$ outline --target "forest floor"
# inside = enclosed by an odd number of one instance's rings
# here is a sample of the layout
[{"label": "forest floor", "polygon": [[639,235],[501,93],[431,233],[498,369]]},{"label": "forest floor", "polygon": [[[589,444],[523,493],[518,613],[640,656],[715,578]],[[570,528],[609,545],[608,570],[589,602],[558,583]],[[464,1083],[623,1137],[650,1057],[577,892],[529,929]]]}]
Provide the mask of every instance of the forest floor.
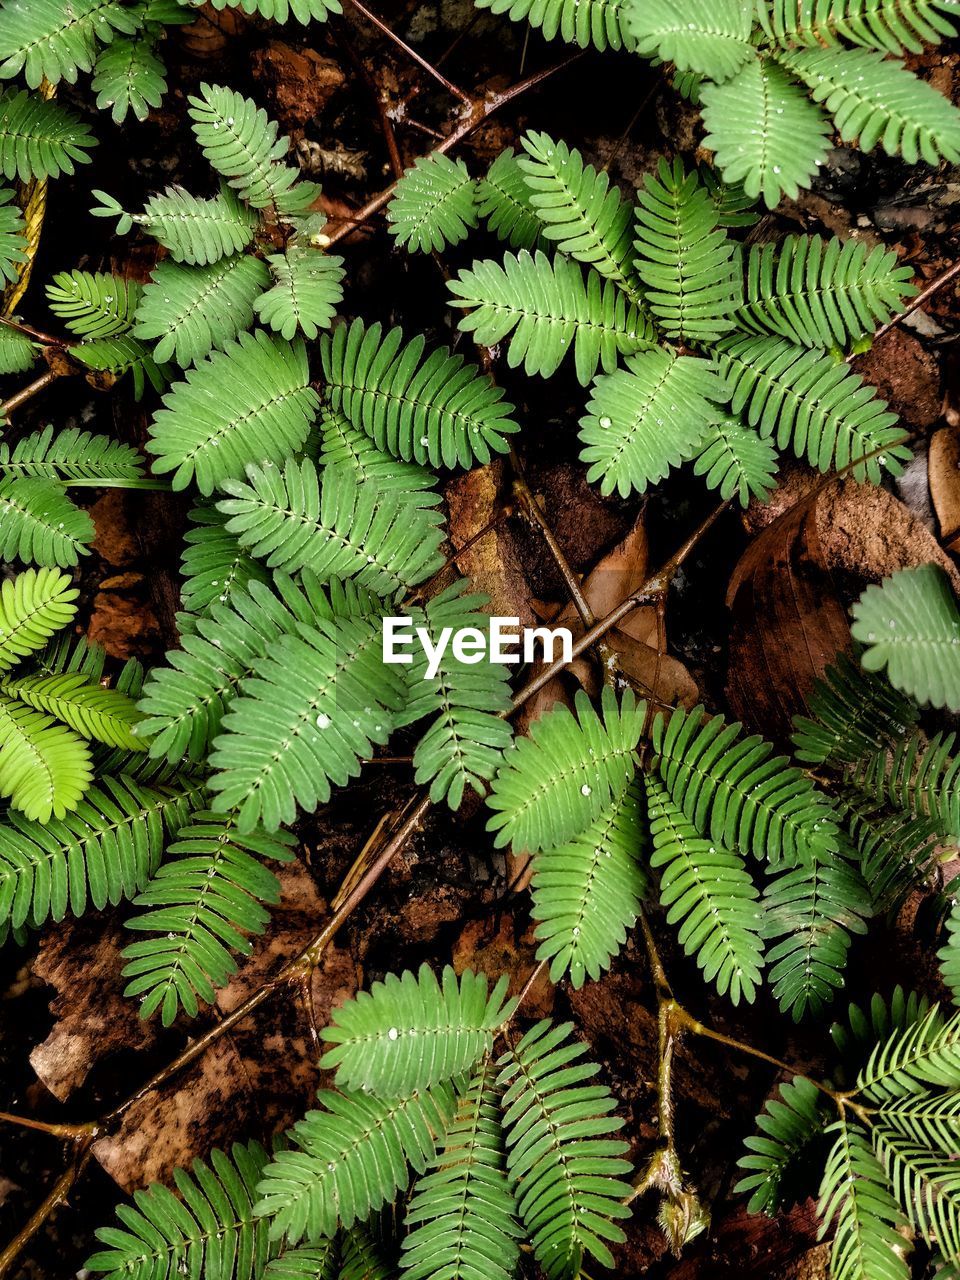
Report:
[{"label": "forest floor", "polygon": [[[897,484],[875,491],[847,481],[819,488],[801,465],[789,469],[771,508],[725,512],[677,576],[667,614],[669,651],[652,678],[661,696],[728,706],[751,726],[781,740],[830,643],[830,607],[844,609],[866,581],[902,564],[937,558],[959,584],[949,547],[960,530],[960,314],[954,286],[887,334],[855,364],[916,434],[915,461]],[[441,134],[453,126],[456,102],[356,11],[325,26],[270,28],[226,11],[173,36],[166,51],[172,86],[163,106],[144,124],[116,128],[100,117],[101,145],[81,179],[54,186],[36,270],[39,280],[77,265],[145,277],[153,263],[145,242],[109,240],[108,223],[87,217],[90,187],[106,187],[130,208],[170,180],[198,186],[185,123],[184,97],[202,80],[222,82],[256,97],[294,138],[300,164],[323,183],[330,219],[348,217],[391,181],[391,151],[406,165],[432,144],[410,115]],[[270,1133],[303,1112],[319,1080],[309,1029],[299,1002],[277,998],[219,1042],[215,1049],[130,1110],[118,1132],[101,1142],[79,1185],[31,1244],[18,1274],[29,1280],[75,1277],[120,1194],[219,1144]],[[0,954],[0,1106],[60,1120],[94,1116],[173,1056],[196,1029],[144,1027],[120,991],[121,912],[51,926],[25,950],[8,943]],[[477,804],[458,814],[432,813],[342,931],[312,981],[318,1017],[361,983],[428,958],[511,973],[521,985],[536,963],[522,868],[491,854]],[[698,1042],[679,1051],[676,1083],[677,1139],[684,1162],[713,1211],[713,1229],[674,1259],[650,1212],[640,1205],[618,1258],[618,1276],[670,1280],[814,1280],[824,1265],[811,1201],[773,1219],[748,1217],[733,1189],[743,1139],[776,1079],[775,1069]],[[585,482],[573,429],[584,399],[572,377],[532,384],[503,370],[507,395],[523,408],[525,476],[574,571],[589,575],[597,612],[669,555],[712,506],[705,489],[685,470],[643,501],[602,500]],[[695,160],[700,128],[660,70],[626,54],[588,52],[506,105],[467,137],[458,151],[475,174],[526,128],[548,129],[632,190],[661,154]],[[750,237],[811,230],[889,245],[928,284],[958,259],[960,171],[915,167],[841,148],[832,153],[813,190],[767,214]],[[134,655],[148,665],[174,645],[179,549],[188,502],[115,490],[91,507],[99,536],[82,574],[83,627],[117,661]],[[228,1015],[256,980],[301,947],[372,830],[375,818],[411,795],[410,767],[391,758],[369,764],[356,787],[298,828],[307,857],[285,876],[285,900],[253,958],[200,1023]],[[608,975],[578,991],[541,985],[530,995],[530,1012],[574,1017],[602,1061],[639,1154],[655,1137],[656,1010],[642,942],[628,944]],[[471,93],[504,87],[571,53],[499,18],[475,14],[468,0],[394,0],[379,11],[395,31]],[[349,262],[342,314],[362,314],[443,341],[457,341],[438,263],[397,250],[376,216],[337,247]],[[515,516],[504,520],[460,563],[503,613],[544,617],[567,603],[562,579],[537,529]],[[673,985],[716,1026],[814,1071],[826,1049],[824,1032],[789,1025],[767,994],[740,1012],[705,994],[691,963],[662,938]],[[934,990],[929,924],[913,907],[854,949],[846,995],[861,1000],[907,973]],[[14,1234],[62,1170],[62,1147],[49,1136],[0,1127],[0,1238]],[[150,408],[65,378],[21,415],[20,423],[92,424],[142,442]],[[493,464],[447,484],[452,540],[462,546],[511,495],[503,466]],[[620,647],[622,661],[650,683],[643,642],[657,641],[655,611],[641,609]],[[947,46],[911,63],[954,98],[960,86],[960,55]],[[805,494],[801,519],[780,523],[761,545],[750,538]],[[480,237],[446,257],[451,270],[492,249]]]}]

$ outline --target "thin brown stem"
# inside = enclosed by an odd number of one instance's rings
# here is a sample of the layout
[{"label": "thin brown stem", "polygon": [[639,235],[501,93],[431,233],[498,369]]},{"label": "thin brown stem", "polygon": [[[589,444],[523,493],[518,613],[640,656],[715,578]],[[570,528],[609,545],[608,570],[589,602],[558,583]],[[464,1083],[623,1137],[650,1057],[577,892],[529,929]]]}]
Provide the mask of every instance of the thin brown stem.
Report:
[{"label": "thin brown stem", "polygon": [[6,401],[0,404],[0,421],[9,416],[55,381],[59,375],[48,369],[45,373],[13,395]]},{"label": "thin brown stem", "polygon": [[473,101],[469,94],[451,81],[431,63],[408,44],[381,19],[358,0],[350,0],[355,10],[364,17],[399,48],[402,52],[435,79],[451,94],[468,106],[473,107]]},{"label": "thin brown stem", "polygon": [[58,1179],[45,1198],[0,1254],[0,1280],[7,1276],[22,1251],[53,1213],[66,1198],[84,1169],[90,1157],[90,1141],[78,1145],[71,1162]]},{"label": "thin brown stem", "polygon": [[77,339],[53,336],[11,317],[0,316],[0,324],[16,331],[42,345],[47,346],[67,347],[75,343]]},{"label": "thin brown stem", "polygon": [[[915,312],[953,280],[960,277],[960,260],[936,278],[913,299],[908,306],[894,316],[873,334],[874,344],[892,330],[897,327],[908,317]],[[853,361],[858,353],[854,353],[847,356],[847,362]]]}]

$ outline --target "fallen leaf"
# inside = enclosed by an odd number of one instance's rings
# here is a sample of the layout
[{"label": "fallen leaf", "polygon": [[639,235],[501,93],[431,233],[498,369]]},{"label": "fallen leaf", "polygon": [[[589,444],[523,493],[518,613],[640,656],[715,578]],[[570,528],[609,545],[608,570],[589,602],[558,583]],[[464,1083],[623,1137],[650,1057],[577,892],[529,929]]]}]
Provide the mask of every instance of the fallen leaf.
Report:
[{"label": "fallen leaf", "polygon": [[928,459],[928,478],[930,494],[939,525],[940,540],[947,549],[953,552],[960,550],[960,448],[960,426],[954,425],[936,431],[930,441]]}]

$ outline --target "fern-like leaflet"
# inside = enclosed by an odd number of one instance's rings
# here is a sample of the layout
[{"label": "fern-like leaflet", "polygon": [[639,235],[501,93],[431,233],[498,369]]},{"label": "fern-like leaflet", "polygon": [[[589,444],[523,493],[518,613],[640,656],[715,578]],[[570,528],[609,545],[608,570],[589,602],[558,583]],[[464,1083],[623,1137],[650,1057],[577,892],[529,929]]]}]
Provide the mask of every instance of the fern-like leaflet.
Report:
[{"label": "fern-like leaflet", "polygon": [[315,339],[321,329],[329,328],[342,297],[343,259],[308,247],[291,246],[285,254],[268,257],[274,285],[255,300],[254,309],[264,323],[289,341],[300,331],[309,340]]},{"label": "fern-like leaflet", "polygon": [[91,131],[74,113],[58,104],[22,90],[7,90],[0,94],[0,170],[8,180],[19,178],[23,183],[32,179],[56,178],[63,174],[74,175],[76,165],[90,162],[89,150],[97,143]]},{"label": "fern-like leaflet", "polygon": [[461,242],[477,224],[476,185],[462,160],[453,160],[444,154],[436,152],[418,159],[400,178],[387,210],[389,227],[398,244],[412,251],[428,252],[441,250]]}]

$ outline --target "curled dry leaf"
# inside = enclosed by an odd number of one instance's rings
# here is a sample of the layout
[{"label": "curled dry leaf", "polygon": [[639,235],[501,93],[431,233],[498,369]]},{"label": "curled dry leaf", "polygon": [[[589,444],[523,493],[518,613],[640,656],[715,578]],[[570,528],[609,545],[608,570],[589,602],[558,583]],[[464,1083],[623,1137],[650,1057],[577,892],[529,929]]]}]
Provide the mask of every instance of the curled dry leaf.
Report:
[{"label": "curled dry leaf", "polygon": [[960,552],[960,426],[947,426],[934,433],[930,441],[928,460],[928,477],[931,500],[937,517],[940,539],[945,548],[954,553]]},{"label": "curled dry leaf", "polygon": [[812,482],[808,473],[791,471],[781,492],[781,511],[757,535],[738,562],[728,588],[727,603],[733,615],[726,688],[733,712],[748,725],[781,742],[789,738],[793,715],[804,712],[815,681],[840,651],[851,650],[847,608],[869,582],[875,582],[901,568],[929,562],[941,564],[960,593],[960,574],[927,528],[907,506],[883,488],[858,485],[852,478],[823,484]]},{"label": "curled dry leaf", "polygon": [[[109,1174],[128,1191],[156,1180],[167,1181],[176,1166],[188,1166],[194,1157],[248,1136],[264,1139],[302,1114],[318,1083],[317,1054],[304,997],[271,999],[213,1044],[197,1060],[126,1110],[118,1127],[94,1143],[93,1153]],[[78,1090],[97,1067],[111,1074],[111,1059],[124,1052],[121,1089],[139,1076],[149,1077],[150,1066],[137,1067],[137,1053],[157,1046],[161,1038],[155,1023],[142,1024],[134,1002],[123,997],[121,948],[131,937],[115,924],[102,927],[99,932],[81,924],[65,924],[44,939],[35,971],[59,992],[51,1005],[57,1020],[47,1040],[34,1050],[30,1060],[41,1081],[62,1101]],[[273,911],[269,934],[255,940],[253,954],[219,996],[213,1013],[192,1026],[195,1035],[232,1010],[311,941],[327,909],[306,869],[293,862],[278,872],[283,890],[282,904]],[[359,978],[349,953],[332,947],[312,975],[311,995],[316,1026],[326,1024],[332,1007],[353,994]]]}]

